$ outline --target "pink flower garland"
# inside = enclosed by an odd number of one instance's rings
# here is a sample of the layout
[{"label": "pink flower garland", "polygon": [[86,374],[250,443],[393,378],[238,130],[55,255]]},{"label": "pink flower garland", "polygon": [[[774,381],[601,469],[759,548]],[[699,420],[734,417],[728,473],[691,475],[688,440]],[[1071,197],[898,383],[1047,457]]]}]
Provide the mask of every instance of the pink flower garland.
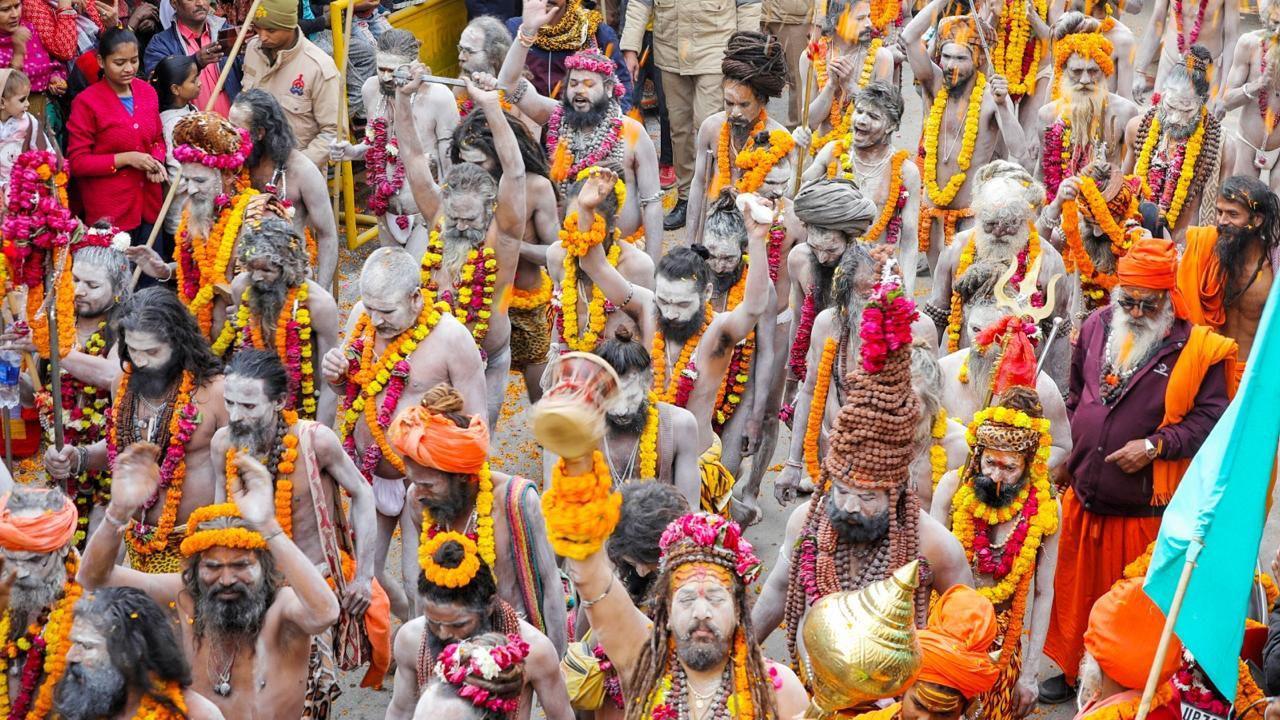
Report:
[{"label": "pink flower garland", "polygon": [[[410,370],[410,366],[407,360],[401,360],[392,367],[389,379],[385,386],[385,395],[377,410],[377,421],[381,427],[386,428],[391,424],[395,410],[406,385]],[[363,476],[368,480],[372,479],[374,471],[383,458],[383,452],[378,442],[370,442],[362,455],[358,450],[355,440],[355,433],[351,431],[343,441],[343,448],[356,464]],[[348,349],[348,377],[356,377],[360,371],[360,358],[365,341],[361,339],[352,341]],[[347,382],[344,396],[345,408],[351,408],[362,389],[357,383]]]},{"label": "pink flower garland", "polygon": [[46,641],[42,635],[38,635],[30,639],[31,648],[27,653],[21,676],[19,693],[12,703],[8,720],[23,720],[27,715],[33,700],[33,695],[44,669],[44,658],[46,650]]},{"label": "pink flower garland", "polygon": [[[1015,271],[1009,282],[1010,286],[1015,287],[1020,286],[1026,275],[1030,248],[1030,243],[1017,254],[1017,266]],[[1042,291],[1038,290],[1031,296],[1031,303],[1033,307],[1043,307],[1045,299]]]},{"label": "pink flower garland", "polygon": [[1224,718],[1231,714],[1232,706],[1205,683],[1202,672],[1191,657],[1184,651],[1181,665],[1171,679],[1180,701],[1211,715]]},{"label": "pink flower garland", "polygon": [[1044,135],[1042,165],[1045,189],[1048,202],[1052,202],[1056,197],[1060,185],[1064,179],[1064,169],[1062,159],[1064,152],[1063,142],[1065,127],[1063,121],[1059,120],[1046,130]]},{"label": "pink flower garland", "polygon": [[44,259],[49,250],[68,245],[79,223],[59,197],[59,182],[65,183],[65,176],[61,173],[56,155],[48,151],[32,150],[18,156],[11,174],[7,202],[7,212],[0,226],[0,235],[3,239],[3,252],[8,261],[14,281],[29,287],[35,287],[44,281]]},{"label": "pink flower garland", "polygon": [[863,312],[859,335],[862,341],[860,352],[862,368],[869,373],[876,373],[883,369],[891,352],[910,345],[912,341],[911,324],[918,316],[914,301],[906,297],[897,281],[892,281],[877,283],[873,290],[871,299]]},{"label": "pink flower garland", "polygon": [[[493,712],[514,713],[519,707],[519,697],[504,698],[480,687],[466,682],[469,676],[478,676],[490,679],[489,675],[494,674],[494,668],[501,672],[523,662],[529,655],[529,645],[519,635],[507,634],[507,644],[491,648],[471,647],[466,658],[459,658],[463,645],[458,643],[448,645],[440,655],[436,669],[438,675],[457,688],[459,697],[466,699],[476,706]],[[474,657],[472,653],[485,653],[490,662],[485,664]]]},{"label": "pink flower garland", "polygon": [[896,245],[900,239],[902,224],[902,212],[909,198],[909,193],[904,185],[900,190],[895,207],[894,214],[887,225],[884,234],[884,243],[891,245]]},{"label": "pink flower garland", "polygon": [[810,288],[805,294],[800,312],[800,316],[796,334],[790,350],[789,366],[792,372],[800,382],[804,382],[807,372],[807,355],[811,341],[812,329],[817,313],[814,297],[814,289]]},{"label": "pink flower garland", "polygon": [[240,128],[238,132],[241,140],[239,147],[233,154],[213,154],[189,144],[183,144],[176,146],[173,150],[174,159],[181,163],[194,163],[221,170],[237,170],[242,166],[252,150],[253,144],[247,130]]},{"label": "pink flower garland", "polygon": [[[149,510],[159,501],[161,491],[171,486],[176,468],[185,458],[187,445],[201,421],[201,413],[192,398],[179,411],[177,436],[170,441],[166,447],[160,466],[160,475],[157,489],[143,505],[144,511]],[[114,467],[119,448],[110,440],[115,434],[108,432],[107,454],[109,469]],[[135,526],[139,535],[150,532],[156,528],[137,521]],[[108,414],[108,423],[114,422],[115,412]]]},{"label": "pink flower garland", "polygon": [[759,574],[762,568],[761,562],[754,552],[752,544],[743,536],[739,525],[718,515],[702,512],[684,515],[669,524],[660,538],[659,545],[664,564],[669,550],[676,545],[688,541],[699,547],[723,554],[733,554],[735,570],[745,585],[749,585]]},{"label": "pink flower garland", "polygon": [[625,702],[619,677],[616,670],[601,645],[597,643],[592,650],[592,654],[597,659],[599,669],[604,677],[603,685],[606,698],[617,708],[621,709],[625,707]]},{"label": "pink flower garland", "polygon": [[390,199],[396,196],[404,186],[405,172],[404,164],[398,160],[398,140],[388,137],[388,124],[386,118],[380,117],[369,122],[370,142],[366,159],[366,169],[369,184],[373,191],[367,205],[369,212],[377,217],[388,213]]},{"label": "pink flower garland", "polygon": [[767,246],[767,257],[770,281],[776,283],[781,261],[781,249],[786,236],[786,230],[780,218],[770,227]]},{"label": "pink flower garland", "polygon": [[1018,523],[1006,541],[1006,545],[998,561],[994,559],[991,548],[990,527],[986,521],[980,518],[974,518],[974,533],[973,548],[978,571],[992,576],[998,580],[1008,575],[1020,553],[1028,533],[1031,519],[1035,516],[1038,510],[1038,499],[1033,491],[1028,496],[1021,510]]},{"label": "pink flower garland", "polygon": [[1183,12],[1183,0],[1173,0],[1173,10],[1176,14],[1178,31],[1176,40],[1179,54],[1185,56],[1190,46],[1196,44],[1201,30],[1208,3],[1207,0],[1198,0],[1197,15],[1192,28],[1188,36],[1184,37],[1181,31]]}]

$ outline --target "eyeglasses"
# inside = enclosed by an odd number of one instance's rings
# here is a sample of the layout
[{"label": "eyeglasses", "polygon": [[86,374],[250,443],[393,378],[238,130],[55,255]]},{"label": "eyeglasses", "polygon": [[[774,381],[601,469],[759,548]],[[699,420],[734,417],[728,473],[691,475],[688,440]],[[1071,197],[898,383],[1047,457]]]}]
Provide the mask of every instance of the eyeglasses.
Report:
[{"label": "eyeglasses", "polygon": [[1137,309],[1143,314],[1153,313],[1160,307],[1160,303],[1155,300],[1140,300],[1128,297],[1124,297],[1117,300],[1117,305],[1125,311],[1130,311]]}]

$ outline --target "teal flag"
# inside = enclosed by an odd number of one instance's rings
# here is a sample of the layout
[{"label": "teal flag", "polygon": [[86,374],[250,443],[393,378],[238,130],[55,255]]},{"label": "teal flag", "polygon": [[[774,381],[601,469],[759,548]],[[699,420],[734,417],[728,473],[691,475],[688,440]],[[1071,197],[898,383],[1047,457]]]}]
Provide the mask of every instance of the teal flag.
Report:
[{"label": "teal flag", "polygon": [[1238,664],[1251,585],[1265,518],[1266,494],[1280,436],[1280,415],[1275,406],[1280,393],[1280,327],[1276,327],[1280,282],[1273,283],[1240,389],[1195,457],[1164,514],[1144,590],[1167,615],[1192,541],[1204,543],[1175,625],[1175,633],[1205,671],[1212,683],[1229,699],[1236,697]]}]

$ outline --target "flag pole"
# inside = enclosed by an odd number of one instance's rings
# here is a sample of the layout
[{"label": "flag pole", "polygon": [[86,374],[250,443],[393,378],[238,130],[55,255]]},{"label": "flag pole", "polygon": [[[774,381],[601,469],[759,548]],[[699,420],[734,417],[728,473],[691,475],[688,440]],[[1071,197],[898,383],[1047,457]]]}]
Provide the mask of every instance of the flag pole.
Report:
[{"label": "flag pole", "polygon": [[1196,566],[1199,555],[1204,546],[1201,537],[1193,537],[1188,546],[1186,560],[1173,596],[1157,648],[1155,657],[1150,670],[1135,720],[1146,720],[1159,682],[1159,676],[1170,646],[1176,621],[1189,584],[1192,572]]}]

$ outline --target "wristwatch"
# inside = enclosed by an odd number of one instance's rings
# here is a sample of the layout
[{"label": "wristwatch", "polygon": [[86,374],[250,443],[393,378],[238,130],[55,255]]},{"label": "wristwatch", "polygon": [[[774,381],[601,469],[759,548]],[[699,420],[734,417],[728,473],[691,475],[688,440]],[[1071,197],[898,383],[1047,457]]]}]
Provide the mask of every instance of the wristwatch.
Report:
[{"label": "wristwatch", "polygon": [[1158,453],[1158,449],[1156,445],[1152,443],[1149,438],[1144,440],[1145,452],[1149,459],[1155,459]]}]

